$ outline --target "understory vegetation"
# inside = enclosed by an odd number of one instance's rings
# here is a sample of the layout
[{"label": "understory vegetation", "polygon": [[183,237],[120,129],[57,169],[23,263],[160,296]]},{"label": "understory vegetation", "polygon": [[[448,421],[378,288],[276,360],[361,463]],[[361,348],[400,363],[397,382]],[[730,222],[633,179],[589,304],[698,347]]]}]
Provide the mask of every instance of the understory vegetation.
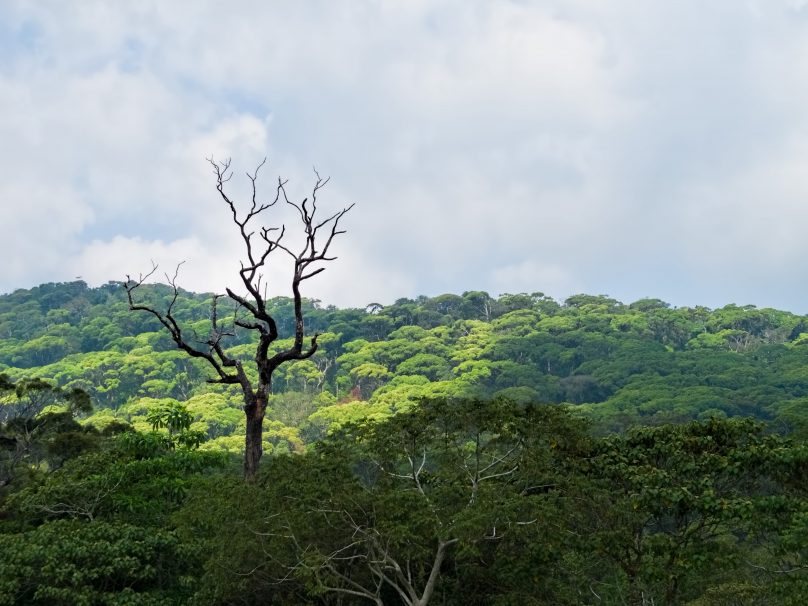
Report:
[{"label": "understory vegetation", "polygon": [[[576,295],[560,303],[540,293],[440,295],[342,310],[304,299],[306,330],[321,333],[313,356],[277,367],[263,427],[264,466],[255,482],[244,482],[240,468],[246,427],[241,395],[236,386],[209,384],[209,368],[179,351],[154,316],[130,313],[123,284],[112,282],[97,289],[77,282],[46,285],[0,297],[0,604],[367,604],[404,605],[639,604],[705,606],[806,604],[808,596],[808,318],[784,311],[746,306],[674,308],[655,298],[625,304],[605,296]],[[172,313],[201,343],[211,332],[211,295],[180,291]],[[267,302],[281,337],[295,334],[293,301],[280,297]],[[249,362],[258,338],[247,332],[229,339],[226,355]],[[142,285],[142,295],[156,309],[171,303],[172,287]],[[280,352],[293,342],[282,337],[271,345]]]}]

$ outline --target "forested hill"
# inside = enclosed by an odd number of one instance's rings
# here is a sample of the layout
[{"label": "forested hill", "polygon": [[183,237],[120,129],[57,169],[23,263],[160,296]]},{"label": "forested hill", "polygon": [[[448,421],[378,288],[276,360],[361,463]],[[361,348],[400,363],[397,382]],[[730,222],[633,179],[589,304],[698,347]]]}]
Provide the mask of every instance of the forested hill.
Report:
[{"label": "forested hill", "polygon": [[[95,289],[76,283],[50,284],[0,297],[0,605],[69,606],[241,605],[382,606],[801,606],[808,603],[808,347],[806,318],[782,311],[744,307],[673,309],[657,299],[624,304],[604,296],[577,295],[561,303],[539,294],[490,296],[477,292],[368,305],[367,309],[337,309],[306,301],[307,329],[321,332],[320,347],[311,358],[279,366],[263,428],[261,473],[246,474],[244,400],[235,387],[206,383],[211,369],[178,351],[152,314],[129,311],[124,287],[116,282]],[[179,292],[173,307],[186,339],[210,340],[212,296]],[[251,334],[235,334],[225,346],[230,358],[249,360],[256,354]],[[293,313],[288,299],[273,299],[270,310],[283,337],[291,334]],[[154,308],[171,305],[173,289],[158,285],[136,291]],[[220,329],[227,315],[224,298],[216,306]]]},{"label": "forested hill", "polygon": [[[283,366],[275,374],[267,447],[295,450],[348,421],[368,417],[381,419],[424,398],[506,396],[513,400],[571,404],[593,421],[599,433],[618,431],[634,423],[657,424],[720,416],[750,416],[774,422],[778,430],[803,432],[808,429],[808,318],[783,311],[743,306],[672,308],[661,300],[647,299],[625,304],[605,296],[576,295],[560,303],[540,293],[491,296],[481,291],[399,300],[388,306],[370,304],[364,309],[339,309],[306,300],[306,331],[323,333],[315,357]],[[87,420],[100,428],[117,418],[146,429],[148,412],[176,401],[184,403],[208,441],[206,448],[239,449],[244,424],[239,393],[206,383],[210,369],[180,352],[153,316],[129,311],[120,282],[92,288],[80,282],[44,285],[0,297],[0,371],[13,381],[37,376],[66,389],[81,388],[90,394],[96,412]],[[173,309],[189,334],[208,335],[211,295],[182,292]],[[293,333],[291,300],[276,298],[270,304],[282,338]],[[231,353],[249,360],[255,352],[248,331],[226,343]],[[148,287],[146,297],[158,307],[168,305],[172,292],[167,286]]]}]

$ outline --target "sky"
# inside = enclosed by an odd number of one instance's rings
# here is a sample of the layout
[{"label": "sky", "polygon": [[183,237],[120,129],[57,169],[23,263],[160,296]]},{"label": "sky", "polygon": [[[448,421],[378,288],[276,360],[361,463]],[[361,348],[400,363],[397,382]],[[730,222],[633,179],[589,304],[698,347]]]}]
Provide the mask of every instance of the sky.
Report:
[{"label": "sky", "polygon": [[[0,229],[5,251],[0,269],[0,292],[79,278],[95,285],[147,272],[153,260],[168,272],[183,261],[178,283],[189,290],[221,292],[236,283],[242,249],[206,158],[232,159],[231,195],[245,203],[249,173],[267,156],[259,177],[259,194],[271,197],[279,175],[295,201],[310,195],[316,171],[332,179],[318,198],[323,213],[356,204],[342,222],[347,231],[332,244],[338,259],[305,285],[304,294],[341,307],[392,302],[398,298],[482,290],[492,293],[542,292],[561,300],[574,293],[607,294],[627,303],[647,296],[678,306],[752,304],[808,313],[808,7],[808,0],[520,0],[330,0],[217,2],[4,0],[0,4]],[[267,272],[271,294],[289,294],[289,264],[278,255]],[[274,207],[266,225],[286,223],[289,234],[300,233],[294,217]]]}]

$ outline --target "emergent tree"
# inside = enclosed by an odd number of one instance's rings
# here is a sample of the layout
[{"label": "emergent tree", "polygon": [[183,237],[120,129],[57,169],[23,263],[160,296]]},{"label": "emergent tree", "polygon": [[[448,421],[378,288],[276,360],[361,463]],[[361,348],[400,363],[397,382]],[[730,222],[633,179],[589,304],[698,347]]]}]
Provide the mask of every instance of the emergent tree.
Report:
[{"label": "emergent tree", "polygon": [[[316,180],[310,197],[299,203],[290,200],[286,191],[286,180],[278,179],[273,200],[260,203],[257,191],[258,173],[267,160],[262,161],[253,174],[247,173],[252,191],[249,210],[245,213],[239,211],[235,202],[225,191],[225,185],[231,178],[230,160],[219,162],[209,159],[215,175],[217,191],[229,210],[243,242],[245,258],[241,262],[239,276],[247,293],[240,294],[227,287],[226,294],[235,303],[235,312],[231,321],[220,323],[217,312],[217,301],[225,295],[215,295],[212,302],[210,335],[205,339],[186,335],[175,316],[174,307],[178,296],[177,273],[166,278],[173,291],[173,296],[164,312],[135,298],[135,291],[158,270],[154,263],[151,271],[135,280],[127,276],[125,284],[130,310],[150,312],[168,330],[176,346],[192,357],[205,360],[217,374],[208,382],[239,385],[243,393],[246,428],[244,466],[245,479],[252,480],[256,476],[262,454],[262,426],[272,385],[273,372],[285,362],[310,358],[318,349],[317,334],[305,337],[301,283],[324,271],[323,263],[337,259],[328,254],[335,237],[346,232],[339,229],[340,220],[352,208],[352,204],[322,219],[317,216],[317,196],[328,181],[315,172]],[[292,346],[272,353],[269,348],[279,337],[278,325],[267,307],[266,286],[263,272],[272,254],[279,250],[290,257],[293,265],[291,284],[295,322]],[[299,252],[284,240],[286,226],[257,226],[261,215],[280,202],[295,208],[301,222],[304,242]],[[258,381],[250,380],[241,360],[227,352],[225,345],[236,329],[257,331],[258,339],[254,359]]]}]

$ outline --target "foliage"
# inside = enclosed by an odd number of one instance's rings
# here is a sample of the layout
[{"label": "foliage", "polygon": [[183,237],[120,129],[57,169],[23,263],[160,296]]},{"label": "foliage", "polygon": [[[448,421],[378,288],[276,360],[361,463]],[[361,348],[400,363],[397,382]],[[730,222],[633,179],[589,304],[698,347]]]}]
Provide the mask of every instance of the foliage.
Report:
[{"label": "foliage", "polygon": [[[307,330],[321,333],[319,350],[310,358],[279,368],[273,380],[273,394],[280,397],[273,420],[304,430],[305,435],[321,435],[319,416],[311,421],[319,428],[308,431],[308,418],[321,407],[356,399],[371,403],[368,412],[401,409],[425,397],[492,397],[498,394],[528,393],[535,400],[552,403],[570,402],[594,422],[599,432],[620,431],[636,423],[651,425],[705,418],[711,415],[746,416],[775,421],[784,432],[808,426],[802,399],[808,396],[806,318],[782,311],[734,305],[712,310],[703,307],[673,308],[659,300],[646,299],[627,305],[604,296],[576,295],[559,304],[541,293],[505,294],[496,299],[481,291],[401,300],[387,306],[373,304],[364,309],[339,309],[308,300],[302,302]],[[194,406],[195,398],[214,397],[234,411],[242,405],[232,387],[207,385],[208,369],[176,350],[153,317],[129,314],[122,284],[112,282],[97,289],[75,282],[45,285],[0,296],[0,367],[11,380],[44,377],[65,389],[80,388],[90,395],[100,415],[110,407],[121,420],[142,423],[131,416],[131,405],[144,398],[182,402],[194,415],[194,427],[213,439],[244,431],[243,423],[221,414],[221,405]],[[179,291],[172,313],[200,335],[209,332],[211,297]],[[267,310],[276,318],[280,335],[294,335],[293,301],[281,297],[267,300]],[[256,339],[248,334],[235,338],[226,353],[245,362],[252,357]],[[156,306],[172,301],[170,286],[143,286],[145,297]],[[290,346],[291,340],[281,338],[271,352]],[[60,338],[58,345],[40,340]]]},{"label": "foliage", "polygon": [[131,430],[104,438],[96,450],[72,458],[59,468],[21,484],[15,484],[17,490],[6,496],[0,515],[0,604],[175,604],[187,602],[194,588],[194,574],[202,560],[198,545],[192,541],[181,541],[170,526],[170,515],[184,503],[189,486],[195,478],[223,468],[228,460],[220,454],[177,448],[168,438],[157,433],[137,434]]},{"label": "foliage", "polygon": [[[263,450],[273,457],[259,484],[245,486],[231,462],[244,448],[245,422],[239,390],[205,383],[207,369],[177,352],[152,319],[129,314],[120,283],[92,289],[80,282],[46,285],[0,297],[0,602],[44,604],[459,604],[689,604],[693,606],[805,604],[808,600],[808,445],[808,324],[803,316],[748,306],[676,308],[650,298],[626,305],[604,296],[578,295],[558,303],[540,293],[439,295],[342,310],[303,300],[307,331],[321,332],[321,346],[312,357],[278,368],[263,427]],[[177,318],[204,335],[209,329],[211,296],[179,292],[174,308]],[[292,335],[295,317],[291,300],[278,298],[266,301],[281,334]],[[227,354],[246,362],[257,344],[248,336],[235,338]],[[171,301],[172,289],[157,285],[142,288],[154,304]]]},{"label": "foliage", "polygon": [[83,428],[75,418],[87,414],[92,408],[89,396],[79,388],[63,389],[39,378],[21,379],[16,384],[0,374],[0,394],[6,392],[6,396],[0,396],[0,490],[13,482],[21,475],[25,476],[43,468],[58,468],[68,459],[93,448],[97,442],[97,434],[90,428]]},{"label": "foliage", "polygon": [[477,567],[480,556],[493,557],[542,532],[557,534],[544,516],[564,480],[565,463],[561,454],[575,451],[584,439],[581,425],[556,407],[524,407],[509,402],[435,401],[381,423],[352,425],[325,441],[307,456],[277,459],[259,486],[228,485],[222,492],[206,484],[182,514],[188,536],[207,536],[214,553],[207,572],[207,595],[226,601],[238,594],[256,602],[268,598],[278,586],[290,595],[326,596],[333,593],[387,603],[398,597],[406,604],[425,604],[442,583],[438,582],[445,567]]},{"label": "foliage", "polygon": [[99,522],[88,524],[73,520],[58,520],[23,533],[0,535],[0,604],[8,605],[21,604],[74,606],[103,604],[113,606],[178,604],[185,599],[192,588],[187,582],[169,583],[170,579],[179,579],[191,572],[195,556],[172,533],[157,529],[150,529],[119,522]]}]

